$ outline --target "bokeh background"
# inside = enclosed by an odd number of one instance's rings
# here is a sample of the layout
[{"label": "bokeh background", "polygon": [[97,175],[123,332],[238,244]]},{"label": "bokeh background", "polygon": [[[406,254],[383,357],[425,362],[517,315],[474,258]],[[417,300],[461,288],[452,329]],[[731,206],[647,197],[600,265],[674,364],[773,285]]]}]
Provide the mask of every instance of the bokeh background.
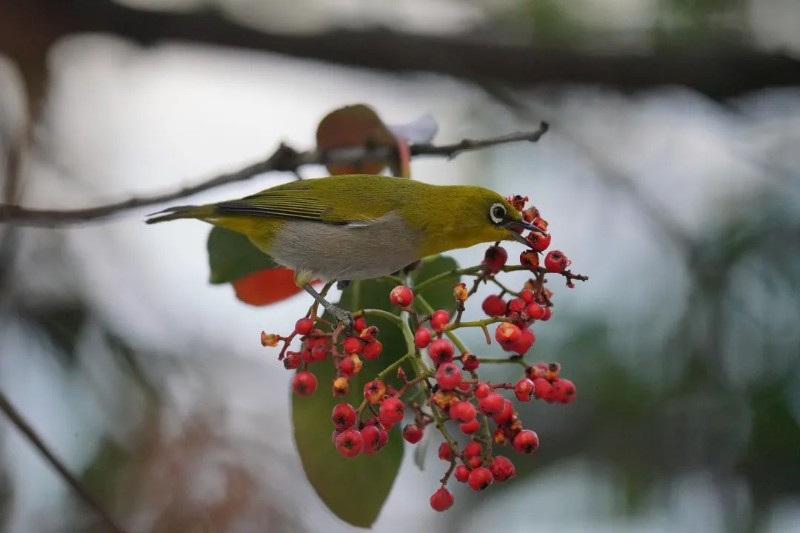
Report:
[{"label": "bokeh background", "polygon": [[[451,161],[429,158],[413,161],[412,176],[431,183],[473,183],[530,196],[550,223],[555,242],[591,280],[573,290],[556,288],[554,319],[538,327],[534,360],[559,360],[579,389],[574,405],[527,405],[521,415],[543,440],[537,455],[518,461],[518,479],[478,495],[458,486],[454,510],[439,516],[426,503],[442,472],[434,456],[420,472],[409,447],[399,477],[374,529],[380,532],[409,531],[800,531],[800,31],[800,4],[793,0],[496,0],[330,1],[320,0],[6,0],[0,6],[0,156],[4,202],[68,210],[177,188],[267,157],[281,141],[299,149],[312,148],[317,122],[331,109],[357,102],[369,103],[390,123],[406,123],[427,112],[436,119],[440,144],[531,129],[546,119],[552,130],[537,144],[509,145],[462,155]],[[303,295],[264,309],[237,302],[230,287],[209,285],[205,241],[210,228],[194,222],[145,227],[141,210],[121,213],[107,221],[46,228],[0,224],[0,390],[94,496],[131,532],[350,531],[322,505],[305,479],[291,438],[287,371],[257,342],[260,330],[286,331],[309,303]],[[0,424],[0,529],[11,532],[102,531],[102,524],[5,417]],[[197,195],[192,203],[237,197],[293,178],[274,173]],[[453,253],[464,266],[480,261],[482,247]],[[303,177],[324,176],[322,167],[304,167]]]}]

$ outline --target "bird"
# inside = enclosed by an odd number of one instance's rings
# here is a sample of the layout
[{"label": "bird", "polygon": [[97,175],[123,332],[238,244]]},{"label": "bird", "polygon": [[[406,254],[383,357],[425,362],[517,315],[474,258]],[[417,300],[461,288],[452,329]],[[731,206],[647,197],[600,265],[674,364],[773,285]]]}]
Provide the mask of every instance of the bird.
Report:
[{"label": "bird", "polygon": [[297,180],[272,187],[244,198],[209,204],[176,206],[148,215],[147,223],[152,224],[181,219],[195,219],[244,234],[261,251],[268,255],[278,264],[294,270],[296,284],[307,292],[339,321],[348,324],[351,320],[350,314],[327,301],[311,285],[311,280],[350,281],[374,278],[394,273],[425,257],[486,242],[513,240],[528,244],[520,232],[527,230],[543,233],[541,229],[524,220],[521,213],[501,195],[483,187],[467,185],[436,185],[414,180],[380,175],[356,174]]}]

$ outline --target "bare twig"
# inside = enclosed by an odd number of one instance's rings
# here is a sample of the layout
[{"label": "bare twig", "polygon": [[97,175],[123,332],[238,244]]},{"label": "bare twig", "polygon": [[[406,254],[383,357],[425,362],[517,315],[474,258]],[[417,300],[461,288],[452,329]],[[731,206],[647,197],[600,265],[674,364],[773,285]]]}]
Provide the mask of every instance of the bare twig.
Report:
[{"label": "bare twig", "polygon": [[[314,164],[367,162],[388,160],[396,155],[396,148],[387,146],[360,146],[334,149],[322,151],[318,150],[299,152],[282,143],[273,154],[266,159],[235,172],[220,175],[194,185],[181,188],[174,191],[138,197],[90,208],[67,210],[26,208],[18,205],[0,204],[0,222],[31,226],[51,226],[101,220],[124,211],[176,200],[219,186],[249,179],[258,175],[274,171],[294,172],[301,166]],[[548,129],[548,125],[542,122],[537,130],[480,140],[465,140],[447,145],[417,144],[411,146],[411,154],[415,156],[435,156],[452,158],[466,151],[478,150],[497,145],[522,141],[537,142]]]},{"label": "bare twig", "polygon": [[86,489],[81,483],[53,453],[36,432],[10,402],[4,393],[0,390],[0,409],[12,423],[39,452],[43,457],[56,471],[59,475],[74,491],[79,498],[89,507],[93,510],[104,523],[108,530],[117,533],[124,533],[124,531],[105,510],[100,504]]}]

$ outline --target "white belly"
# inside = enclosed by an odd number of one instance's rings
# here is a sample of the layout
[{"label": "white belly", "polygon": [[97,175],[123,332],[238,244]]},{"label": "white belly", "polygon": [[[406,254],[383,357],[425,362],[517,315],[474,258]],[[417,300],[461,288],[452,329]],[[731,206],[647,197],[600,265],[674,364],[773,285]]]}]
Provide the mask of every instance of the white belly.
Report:
[{"label": "white belly", "polygon": [[398,214],[391,213],[378,220],[356,225],[333,225],[309,221],[287,221],[282,227],[272,246],[271,255],[277,263],[297,270],[304,269],[312,271],[315,277],[325,280],[354,280],[374,278],[393,273],[420,259],[419,254],[421,235],[409,229]]}]

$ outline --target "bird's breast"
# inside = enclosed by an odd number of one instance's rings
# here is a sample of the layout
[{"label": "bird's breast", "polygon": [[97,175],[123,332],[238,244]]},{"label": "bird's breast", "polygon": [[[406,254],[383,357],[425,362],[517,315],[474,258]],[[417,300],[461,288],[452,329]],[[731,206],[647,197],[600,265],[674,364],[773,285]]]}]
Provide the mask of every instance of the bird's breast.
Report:
[{"label": "bird's breast", "polygon": [[421,258],[421,248],[422,235],[409,227],[398,213],[393,212],[373,221],[339,225],[311,221],[291,220],[285,222],[275,236],[269,253],[278,263],[297,270],[304,269],[311,270],[315,276],[324,279],[353,280],[374,278],[393,273]]}]

